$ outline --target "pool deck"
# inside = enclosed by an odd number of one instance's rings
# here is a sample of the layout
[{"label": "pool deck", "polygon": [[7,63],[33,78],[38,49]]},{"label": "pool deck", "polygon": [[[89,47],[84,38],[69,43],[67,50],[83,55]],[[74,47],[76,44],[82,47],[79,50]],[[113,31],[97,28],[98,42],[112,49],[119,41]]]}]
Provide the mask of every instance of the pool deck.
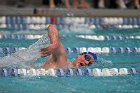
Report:
[{"label": "pool deck", "polygon": [[72,9],[58,8],[54,9],[44,8],[36,8],[37,10],[37,14],[35,14],[33,13],[34,9],[35,8],[29,7],[24,8],[8,7],[4,7],[0,6],[0,14],[1,16],[6,15],[19,15],[24,16],[28,15],[30,16],[34,15],[45,16],[76,16],[80,17],[80,16],[84,17],[82,16],[87,17],[140,17],[140,10],[132,9],[87,9],[89,10],[85,9]]}]

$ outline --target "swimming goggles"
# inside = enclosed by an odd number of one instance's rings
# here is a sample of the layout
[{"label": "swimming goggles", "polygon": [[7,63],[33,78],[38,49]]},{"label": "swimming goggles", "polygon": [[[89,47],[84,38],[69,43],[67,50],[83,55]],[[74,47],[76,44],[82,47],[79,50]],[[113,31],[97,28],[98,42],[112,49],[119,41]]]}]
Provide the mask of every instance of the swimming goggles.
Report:
[{"label": "swimming goggles", "polygon": [[[92,64],[93,63],[89,62],[89,60],[90,62],[91,58],[89,55],[85,54],[80,54],[83,55],[84,55],[85,60],[88,61],[89,63],[87,64],[88,66]],[[84,64],[82,63],[79,64],[82,66],[84,66]]]}]

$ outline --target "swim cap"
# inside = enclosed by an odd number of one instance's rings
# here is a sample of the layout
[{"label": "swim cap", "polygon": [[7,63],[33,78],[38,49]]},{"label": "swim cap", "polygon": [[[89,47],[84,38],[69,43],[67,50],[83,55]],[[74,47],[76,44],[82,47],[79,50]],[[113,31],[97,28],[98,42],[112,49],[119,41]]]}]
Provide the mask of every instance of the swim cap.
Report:
[{"label": "swim cap", "polygon": [[81,54],[88,54],[92,55],[92,56],[94,59],[95,62],[97,59],[97,55],[95,53],[89,52],[84,52]]}]

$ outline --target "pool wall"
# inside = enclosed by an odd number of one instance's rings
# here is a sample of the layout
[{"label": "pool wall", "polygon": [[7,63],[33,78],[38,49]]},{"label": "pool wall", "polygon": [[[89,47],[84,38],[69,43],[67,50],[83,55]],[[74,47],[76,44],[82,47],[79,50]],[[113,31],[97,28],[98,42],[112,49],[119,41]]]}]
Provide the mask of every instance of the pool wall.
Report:
[{"label": "pool wall", "polygon": [[44,8],[23,8],[7,7],[0,7],[0,15],[37,15],[52,16],[77,16],[82,17],[80,16],[85,17],[139,17],[140,15],[140,14],[139,10],[131,9],[72,9],[58,8],[54,9]]}]

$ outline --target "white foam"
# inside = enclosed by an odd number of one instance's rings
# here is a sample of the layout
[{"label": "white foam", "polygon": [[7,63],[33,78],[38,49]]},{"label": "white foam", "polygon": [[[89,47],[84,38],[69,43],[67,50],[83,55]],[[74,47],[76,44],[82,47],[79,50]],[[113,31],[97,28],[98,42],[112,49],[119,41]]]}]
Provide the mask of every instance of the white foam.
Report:
[{"label": "white foam", "polygon": [[0,67],[4,67],[11,64],[29,64],[33,62],[39,58],[41,57],[41,56],[40,52],[39,52],[41,48],[49,44],[49,42],[47,34],[45,35],[36,42],[28,47],[29,48],[22,49],[10,55],[4,57],[0,59]]}]

